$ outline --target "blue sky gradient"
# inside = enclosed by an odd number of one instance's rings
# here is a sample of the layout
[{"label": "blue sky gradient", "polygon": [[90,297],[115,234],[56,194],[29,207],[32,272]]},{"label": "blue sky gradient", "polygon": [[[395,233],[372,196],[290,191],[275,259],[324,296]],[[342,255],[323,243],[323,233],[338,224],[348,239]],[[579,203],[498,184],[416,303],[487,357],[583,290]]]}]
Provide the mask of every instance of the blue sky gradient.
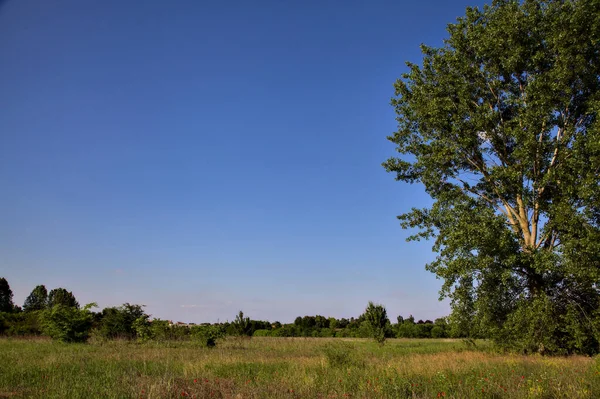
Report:
[{"label": "blue sky gradient", "polygon": [[0,211],[0,275],[7,278],[20,305],[36,284],[71,289],[81,303],[97,301],[101,308],[126,302],[146,304],[148,312],[156,317],[192,322],[231,320],[240,308],[251,318],[291,322],[297,315],[358,316],[370,300],[385,304],[392,319],[399,314],[431,319],[448,314],[448,302],[438,302],[439,281],[423,267],[432,258],[431,243],[405,243],[408,232],[401,229],[395,216],[411,208],[431,204],[420,185],[399,184],[380,165],[395,149],[385,138],[396,129],[395,116],[390,103],[394,81],[406,70],[405,61],[420,62],[419,43],[441,46],[446,25],[465,13],[466,1],[257,1],[253,2],[17,0],[0,3],[0,183],[3,190]]}]

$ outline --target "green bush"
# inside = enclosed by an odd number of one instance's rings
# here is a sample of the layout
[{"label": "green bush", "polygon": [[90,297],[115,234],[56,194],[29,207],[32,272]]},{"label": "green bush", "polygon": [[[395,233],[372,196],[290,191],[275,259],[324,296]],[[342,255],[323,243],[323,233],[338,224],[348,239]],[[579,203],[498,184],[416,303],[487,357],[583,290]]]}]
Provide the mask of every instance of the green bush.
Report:
[{"label": "green bush", "polygon": [[167,320],[154,319],[150,324],[151,338],[162,342],[171,338],[171,328]]},{"label": "green bush", "polygon": [[82,310],[75,307],[60,305],[56,305],[40,312],[40,320],[43,332],[54,340],[62,342],[84,342],[88,339],[93,323],[93,314],[88,310],[97,305],[94,303],[86,305]]},{"label": "green bush", "polygon": [[416,337],[416,327],[415,329],[416,324],[405,321],[401,324],[397,325],[396,337],[399,338],[412,338]]},{"label": "green bush", "polygon": [[413,326],[415,333],[416,338],[431,338],[431,332],[434,327],[435,326],[431,323],[423,323],[419,324],[416,324]]},{"label": "green bush", "polygon": [[545,294],[540,294],[538,297],[521,301],[515,310],[508,316],[504,326],[493,334],[494,341],[504,348],[527,354],[532,353],[564,355],[566,354],[579,353],[593,354],[598,352],[599,345],[596,325],[598,321],[597,316],[587,314],[572,303],[565,305]]},{"label": "green bush", "polygon": [[351,333],[349,329],[345,328],[341,329],[340,329],[335,332],[335,336],[341,338],[346,338],[351,337]]},{"label": "green bush", "polygon": [[0,312],[0,335],[13,336],[41,335],[41,328],[39,320],[39,311],[32,311],[26,313],[22,312],[18,313],[4,313]]},{"label": "green bush", "polygon": [[199,343],[202,347],[206,347],[211,348],[216,346],[217,340],[221,339],[225,336],[225,332],[222,326],[216,325],[207,325],[203,326],[195,326],[191,328],[191,334],[195,341]]},{"label": "green bush", "polygon": [[336,333],[334,329],[328,328],[322,328],[319,333],[319,336],[322,337],[335,337],[336,335]]},{"label": "green bush", "polygon": [[153,335],[148,315],[144,314],[136,319],[133,323],[132,327],[138,340],[143,341],[147,341],[153,338]]},{"label": "green bush", "polygon": [[143,309],[143,305],[134,305],[126,303],[119,307],[112,307],[103,309],[100,324],[98,330],[99,335],[100,335],[107,339],[121,338],[130,339],[136,338],[136,328],[134,328],[135,321],[142,317],[147,316]]},{"label": "green bush", "polygon": [[430,334],[431,338],[443,338],[445,337],[445,333],[443,328],[439,326],[434,326],[431,330]]},{"label": "green bush", "polygon": [[279,328],[277,328],[271,331],[271,336],[276,337],[293,337],[297,336],[295,326],[291,325],[284,325]]}]

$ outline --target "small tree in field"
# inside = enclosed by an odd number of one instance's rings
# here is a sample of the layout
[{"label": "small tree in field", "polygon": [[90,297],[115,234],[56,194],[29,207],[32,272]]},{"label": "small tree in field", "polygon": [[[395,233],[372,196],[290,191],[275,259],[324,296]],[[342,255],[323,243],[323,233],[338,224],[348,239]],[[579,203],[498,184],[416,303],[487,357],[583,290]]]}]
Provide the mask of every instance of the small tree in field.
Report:
[{"label": "small tree in field", "polygon": [[149,321],[150,316],[146,314],[142,314],[141,316],[136,319],[132,324],[132,328],[135,333],[136,338],[141,341],[147,341],[153,338],[150,319]]},{"label": "small tree in field", "polygon": [[235,331],[238,336],[252,336],[252,325],[250,320],[248,317],[244,317],[244,313],[240,310],[234,321],[232,323],[234,326]]},{"label": "small tree in field", "polygon": [[384,344],[386,338],[385,333],[386,328],[389,323],[387,312],[384,306],[379,304],[375,304],[370,301],[367,307],[363,316],[368,325],[370,334],[373,339],[377,342],[382,345]]}]

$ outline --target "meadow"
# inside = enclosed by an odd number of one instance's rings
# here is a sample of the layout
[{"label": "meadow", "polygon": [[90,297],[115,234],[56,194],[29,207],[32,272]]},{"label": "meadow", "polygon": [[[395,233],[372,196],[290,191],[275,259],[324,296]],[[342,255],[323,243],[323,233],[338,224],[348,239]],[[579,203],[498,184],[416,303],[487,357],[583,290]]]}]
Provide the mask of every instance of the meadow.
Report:
[{"label": "meadow", "polygon": [[103,341],[84,344],[61,344],[45,339],[0,339],[0,398],[36,397],[46,398],[349,398],[600,398],[600,359],[581,356],[559,357],[527,356],[497,353],[486,341],[470,342],[448,339],[389,339],[383,347],[366,339],[289,338],[255,337],[249,338],[227,338],[214,348],[204,348],[191,341],[175,341],[139,343],[131,341]]}]

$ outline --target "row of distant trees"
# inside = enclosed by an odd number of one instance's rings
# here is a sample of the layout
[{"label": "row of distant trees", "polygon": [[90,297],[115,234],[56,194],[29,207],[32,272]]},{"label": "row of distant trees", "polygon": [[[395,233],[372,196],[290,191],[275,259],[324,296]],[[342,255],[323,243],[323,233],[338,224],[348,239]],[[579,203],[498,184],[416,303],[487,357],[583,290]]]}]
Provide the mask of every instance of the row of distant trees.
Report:
[{"label": "row of distant trees", "polygon": [[118,307],[108,307],[98,312],[91,310],[97,305],[91,304],[81,307],[72,292],[62,288],[56,288],[48,292],[44,285],[39,285],[34,288],[23,304],[22,308],[14,305],[9,284],[5,278],[0,278],[0,334],[12,336],[27,335],[46,335],[58,340],[68,342],[78,342],[85,341],[90,337],[96,340],[124,339],[149,340],[197,339],[207,346],[212,346],[219,338],[227,336],[319,337],[346,337],[373,338],[382,344],[388,338],[429,338],[460,337],[461,333],[448,324],[444,317],[434,321],[422,320],[417,321],[411,316],[405,319],[399,316],[396,323],[391,323],[383,306],[370,303],[363,314],[356,318],[343,318],[325,317],[320,315],[297,317],[293,323],[283,324],[279,322],[252,320],[240,311],[233,321],[213,324],[188,325],[174,324],[167,320],[153,319],[144,311],[144,306],[126,303]]}]

